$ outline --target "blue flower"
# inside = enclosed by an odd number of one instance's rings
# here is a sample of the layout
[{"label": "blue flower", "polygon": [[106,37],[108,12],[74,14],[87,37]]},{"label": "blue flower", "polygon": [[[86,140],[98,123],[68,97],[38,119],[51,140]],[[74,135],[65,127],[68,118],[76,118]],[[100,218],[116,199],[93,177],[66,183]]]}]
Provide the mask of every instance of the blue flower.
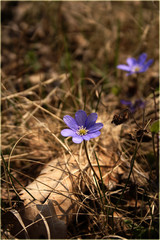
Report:
[{"label": "blue flower", "polygon": [[103,127],[103,124],[101,123],[96,123],[97,117],[98,117],[97,113],[92,113],[87,117],[86,111],[80,110],[75,113],[75,119],[68,115],[64,116],[63,119],[66,124],[69,128],[70,129],[64,129],[61,131],[61,135],[65,137],[67,137],[71,136],[74,143],[80,143],[84,140],[89,140],[92,138],[98,137],[101,133],[99,130]]},{"label": "blue flower", "polygon": [[130,111],[133,113],[139,108],[144,108],[145,106],[145,102],[140,99],[138,100],[136,100],[133,104],[131,101],[121,100],[120,102],[125,105],[129,107]]},{"label": "blue flower", "polygon": [[117,68],[125,71],[130,72],[127,75],[127,76],[135,73],[140,73],[145,72],[148,68],[153,62],[153,59],[151,59],[146,62],[147,55],[146,53],[142,53],[139,57],[137,61],[135,58],[127,58],[127,61],[126,61],[128,65],[120,64],[122,65],[117,65]]}]

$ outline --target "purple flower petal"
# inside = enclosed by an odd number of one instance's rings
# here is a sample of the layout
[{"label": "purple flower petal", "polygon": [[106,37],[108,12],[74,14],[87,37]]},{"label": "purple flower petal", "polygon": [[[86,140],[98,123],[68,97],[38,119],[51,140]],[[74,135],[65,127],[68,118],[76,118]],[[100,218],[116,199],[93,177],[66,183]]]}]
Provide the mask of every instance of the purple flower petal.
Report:
[{"label": "purple flower petal", "polygon": [[153,62],[153,59],[152,59],[148,60],[148,61],[142,68],[142,70],[144,73]]},{"label": "purple flower petal", "polygon": [[147,56],[147,54],[146,53],[142,53],[139,57],[137,63],[138,61],[138,63],[143,65],[145,63]]},{"label": "purple flower petal", "polygon": [[136,59],[134,58],[127,58],[126,62],[128,63],[129,67],[131,67],[136,64]]},{"label": "purple flower petal", "polygon": [[87,115],[85,111],[81,110],[80,110],[76,112],[75,116],[75,120],[78,126],[84,126],[85,124],[86,118],[87,120]]},{"label": "purple flower petal", "polygon": [[78,136],[78,134],[76,137],[72,137],[72,141],[77,144],[81,143],[83,140],[82,136]]},{"label": "purple flower petal", "polygon": [[136,109],[137,108],[132,105],[130,108],[130,110],[133,114],[135,111]]},{"label": "purple flower petal", "polygon": [[86,121],[85,126],[87,129],[94,125],[96,121],[98,116],[97,113],[92,113],[87,117]]},{"label": "purple flower petal", "polygon": [[88,134],[95,132],[99,130],[103,127],[103,124],[101,123],[95,123],[94,125],[87,129],[89,130]]},{"label": "purple flower petal", "polygon": [[78,126],[75,120],[75,119],[68,115],[67,115],[63,117],[63,119],[67,126],[73,130],[77,130]]},{"label": "purple flower petal", "polygon": [[123,104],[127,106],[131,107],[132,105],[131,101],[121,100],[120,99],[121,104]]},{"label": "purple flower petal", "polygon": [[73,137],[77,135],[78,134],[74,133],[76,132],[70,129],[64,129],[61,131],[61,135],[65,137],[69,137],[69,136]]},{"label": "purple flower petal", "polygon": [[144,108],[145,106],[145,102],[140,99],[137,99],[134,104],[133,106],[136,108],[141,107],[139,108]]},{"label": "purple flower petal", "polygon": [[130,71],[130,67],[126,65],[122,64],[120,65],[118,65],[117,68],[125,71]]},{"label": "purple flower petal", "polygon": [[86,134],[88,135],[83,135],[82,138],[87,141],[88,140],[90,140],[91,136],[90,138],[90,134]]},{"label": "purple flower petal", "polygon": [[101,133],[100,131],[95,131],[97,132],[90,133],[86,135],[85,135],[82,137],[86,140],[88,140],[92,138],[98,137]]}]

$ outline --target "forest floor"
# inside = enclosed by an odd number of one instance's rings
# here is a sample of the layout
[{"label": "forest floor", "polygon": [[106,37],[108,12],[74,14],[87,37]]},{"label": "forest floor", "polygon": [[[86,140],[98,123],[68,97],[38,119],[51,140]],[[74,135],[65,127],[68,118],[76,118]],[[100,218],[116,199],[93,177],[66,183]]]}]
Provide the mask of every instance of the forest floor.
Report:
[{"label": "forest floor", "polygon": [[[1,181],[2,235],[3,239],[41,238],[94,239],[159,239],[159,127],[158,123],[159,91],[159,12],[158,1],[64,1],[43,1],[39,2],[1,1],[1,16],[2,20],[1,33],[2,48],[1,53],[1,130],[2,134],[1,143],[2,154]],[[83,143],[75,144],[70,137],[66,138],[61,135],[61,130],[67,127],[62,119],[66,114],[74,117],[76,112],[81,109],[86,111],[87,115],[96,112],[98,116],[97,122],[103,123],[103,127],[100,131],[101,135],[88,141],[86,150]],[[27,206],[32,206],[31,201],[37,207],[52,203],[55,208],[58,235],[48,220],[43,221],[43,228],[39,227],[33,207],[31,207],[27,216]],[[142,53],[147,53],[147,61],[153,58],[153,63],[143,72],[133,73],[128,76],[125,71],[116,67],[121,64],[126,64],[128,58],[138,59]],[[55,182],[61,182],[61,186],[54,186]],[[87,167],[89,157],[92,167]],[[45,214],[41,208],[38,216]],[[58,210],[55,202],[61,205]],[[94,170],[98,176],[97,179]],[[50,193],[46,195],[45,191]]]}]

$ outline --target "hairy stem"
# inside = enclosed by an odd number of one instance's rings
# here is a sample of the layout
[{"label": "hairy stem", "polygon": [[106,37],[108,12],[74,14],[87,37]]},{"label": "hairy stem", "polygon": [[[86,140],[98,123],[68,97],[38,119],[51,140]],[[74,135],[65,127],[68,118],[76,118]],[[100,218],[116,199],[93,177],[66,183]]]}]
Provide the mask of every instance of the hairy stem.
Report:
[{"label": "hairy stem", "polygon": [[93,167],[90,161],[90,159],[88,153],[86,142],[84,139],[84,144],[86,156],[90,167],[97,179],[98,180],[100,180]]}]

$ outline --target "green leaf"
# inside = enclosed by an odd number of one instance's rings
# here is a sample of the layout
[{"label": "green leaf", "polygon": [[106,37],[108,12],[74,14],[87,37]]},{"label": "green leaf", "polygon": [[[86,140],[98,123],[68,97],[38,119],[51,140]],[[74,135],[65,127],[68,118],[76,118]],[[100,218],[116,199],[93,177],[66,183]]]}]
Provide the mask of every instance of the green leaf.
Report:
[{"label": "green leaf", "polygon": [[150,127],[151,132],[154,133],[158,133],[159,131],[159,120],[155,120],[157,121],[154,121]]}]

